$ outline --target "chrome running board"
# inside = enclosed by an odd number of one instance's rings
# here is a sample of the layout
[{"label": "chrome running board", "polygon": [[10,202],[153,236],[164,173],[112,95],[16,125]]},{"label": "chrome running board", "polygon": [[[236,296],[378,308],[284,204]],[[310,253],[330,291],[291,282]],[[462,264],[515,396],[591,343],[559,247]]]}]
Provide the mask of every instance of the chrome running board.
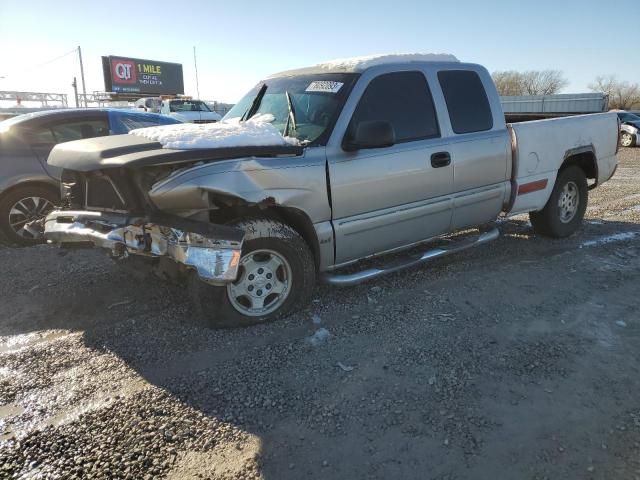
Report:
[{"label": "chrome running board", "polygon": [[449,247],[440,247],[428,250],[418,256],[412,256],[403,261],[390,263],[388,266],[363,270],[359,272],[349,274],[329,273],[325,273],[323,277],[324,281],[332,285],[339,286],[352,286],[377,277],[416,266],[447,255],[481,245],[497,239],[499,236],[499,231],[496,227],[490,230],[482,233],[471,241],[464,239]]}]

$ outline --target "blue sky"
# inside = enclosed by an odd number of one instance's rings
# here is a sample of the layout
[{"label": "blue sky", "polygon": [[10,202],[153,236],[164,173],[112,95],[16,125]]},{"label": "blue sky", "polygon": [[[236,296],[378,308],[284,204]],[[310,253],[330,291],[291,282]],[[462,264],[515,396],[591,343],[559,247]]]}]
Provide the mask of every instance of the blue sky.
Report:
[{"label": "blue sky", "polygon": [[610,2],[587,0],[518,2],[514,1],[477,2],[464,0],[453,2],[408,1],[396,0],[378,5],[372,1],[312,2],[296,1],[152,1],[25,1],[0,0],[0,78],[0,90],[31,90],[70,93],[72,77],[79,74],[77,57],[69,55],[45,65],[40,65],[82,45],[88,92],[104,90],[100,57],[109,54],[183,63],[186,93],[195,94],[192,48],[197,47],[201,98],[234,102],[261,78],[273,72],[336,58],[377,53],[414,52],[454,53],[460,60],[483,64],[490,70],[561,69],[571,83],[565,92],[585,91],[596,75],[617,74],[620,78],[634,82],[640,82],[640,62],[622,48],[631,33],[631,25],[640,26],[640,9],[628,9],[620,22],[621,10]]}]

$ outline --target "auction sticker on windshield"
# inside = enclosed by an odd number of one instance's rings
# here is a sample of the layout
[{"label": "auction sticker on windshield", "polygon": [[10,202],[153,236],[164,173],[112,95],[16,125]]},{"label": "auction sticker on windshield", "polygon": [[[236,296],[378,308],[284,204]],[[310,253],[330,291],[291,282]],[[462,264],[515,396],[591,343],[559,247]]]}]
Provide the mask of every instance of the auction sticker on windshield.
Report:
[{"label": "auction sticker on windshield", "polygon": [[337,93],[344,84],[345,83],[334,81],[312,81],[305,91],[308,92],[316,92],[333,93]]}]

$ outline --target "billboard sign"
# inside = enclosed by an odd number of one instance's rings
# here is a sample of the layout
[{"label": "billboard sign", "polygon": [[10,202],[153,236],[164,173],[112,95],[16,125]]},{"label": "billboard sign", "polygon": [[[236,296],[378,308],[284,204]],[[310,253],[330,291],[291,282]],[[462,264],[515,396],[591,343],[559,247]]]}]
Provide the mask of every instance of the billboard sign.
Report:
[{"label": "billboard sign", "polygon": [[102,60],[105,85],[105,91],[121,94],[132,94],[137,95],[148,94],[152,95],[173,94],[184,94],[184,88],[182,64],[155,61],[124,57],[103,56]]}]

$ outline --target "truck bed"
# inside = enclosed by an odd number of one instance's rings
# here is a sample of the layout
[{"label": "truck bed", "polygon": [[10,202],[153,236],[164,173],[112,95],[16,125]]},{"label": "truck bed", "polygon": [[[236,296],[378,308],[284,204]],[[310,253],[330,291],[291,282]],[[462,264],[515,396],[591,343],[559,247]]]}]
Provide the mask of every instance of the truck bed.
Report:
[{"label": "truck bed", "polygon": [[603,183],[612,175],[616,165],[616,159],[618,119],[616,113],[602,113],[507,124],[512,140],[512,173],[511,178],[512,190],[511,201],[506,213],[510,215],[542,209],[548,200],[554,185],[558,171],[564,160],[570,156],[577,155],[586,159],[591,158],[595,159],[596,171],[593,176],[595,184]]}]

